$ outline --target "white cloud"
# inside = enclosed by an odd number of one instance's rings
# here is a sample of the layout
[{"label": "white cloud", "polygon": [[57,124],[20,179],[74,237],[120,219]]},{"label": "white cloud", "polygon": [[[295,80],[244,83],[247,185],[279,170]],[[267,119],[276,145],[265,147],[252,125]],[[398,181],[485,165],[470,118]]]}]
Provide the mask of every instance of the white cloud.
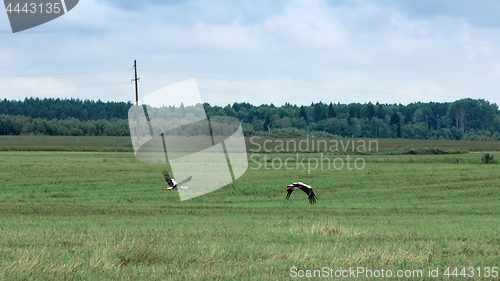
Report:
[{"label": "white cloud", "polygon": [[51,97],[68,98],[72,98],[72,93],[75,89],[75,85],[71,83],[62,83],[52,78],[40,77],[22,77],[24,78],[13,77],[8,80],[8,83],[5,83],[5,79],[2,79],[3,85],[0,89],[0,96],[9,99],[14,99],[18,100],[33,96],[32,94],[35,93],[45,95],[49,93],[52,94]]},{"label": "white cloud", "polygon": [[346,46],[347,36],[346,30],[342,26],[338,19],[319,1],[299,1],[289,3],[283,14],[274,16],[268,19],[264,23],[265,27],[272,33],[277,35],[281,39],[286,42],[293,44],[293,47],[297,47],[304,51],[308,50],[312,51],[316,49],[326,49],[333,50],[337,48]]}]

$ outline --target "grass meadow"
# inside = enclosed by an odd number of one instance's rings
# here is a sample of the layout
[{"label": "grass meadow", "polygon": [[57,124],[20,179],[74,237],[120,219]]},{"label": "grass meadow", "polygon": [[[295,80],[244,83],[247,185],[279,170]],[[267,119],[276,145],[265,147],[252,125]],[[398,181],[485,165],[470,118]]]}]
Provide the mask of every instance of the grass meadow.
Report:
[{"label": "grass meadow", "polygon": [[[273,168],[297,153],[252,153],[248,171],[234,183],[206,195],[181,202],[176,191],[161,191],[167,185],[161,174],[169,165],[142,163],[136,160],[131,149],[130,138],[104,137],[71,137],[1,136],[0,145],[0,279],[7,280],[285,280],[302,279],[313,280],[321,278],[292,278],[293,271],[314,274],[326,267],[333,270],[362,267],[372,270],[391,270],[393,276],[376,278],[382,280],[494,280],[493,267],[500,267],[500,164],[482,164],[481,158],[487,151],[500,159],[500,142],[471,142],[392,140],[380,140],[380,151],[352,156],[364,158],[364,169],[328,168],[328,163],[313,169],[305,164],[305,168],[293,161],[278,169]],[[285,186],[294,181],[301,181],[312,186],[318,198],[317,204],[310,205],[304,192],[296,190],[287,202]],[[411,274],[415,270],[422,270],[424,276],[396,277],[398,269]],[[300,155],[308,159],[321,159],[321,152]],[[444,276],[446,267],[458,268],[456,275]],[[373,280],[362,274],[357,277],[341,278],[347,280]],[[428,277],[428,271],[437,268],[439,276],[434,278]],[[421,154],[429,148],[445,152],[434,154]],[[325,153],[323,157],[346,157],[345,154]],[[474,277],[465,277],[459,273],[464,266],[468,275],[474,273]],[[420,153],[407,153],[415,149]]]}]

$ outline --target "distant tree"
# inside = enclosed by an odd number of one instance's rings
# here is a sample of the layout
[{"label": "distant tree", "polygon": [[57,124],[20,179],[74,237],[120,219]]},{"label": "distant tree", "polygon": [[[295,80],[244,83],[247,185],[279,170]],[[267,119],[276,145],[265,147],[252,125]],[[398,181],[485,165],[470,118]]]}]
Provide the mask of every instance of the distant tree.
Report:
[{"label": "distant tree", "polygon": [[216,113],[217,116],[227,116],[227,115],[224,109],[222,108],[220,108]]},{"label": "distant tree", "polygon": [[350,107],[349,110],[349,118],[354,118],[356,117],[356,113],[354,108],[352,107]]},{"label": "distant tree", "polygon": [[401,127],[400,118],[398,112],[394,112],[392,116],[391,115],[390,124],[390,125],[395,127],[393,127],[396,131],[396,137],[401,137]]},{"label": "distant tree", "polygon": [[377,103],[378,105],[377,110],[376,117],[382,120],[384,120],[386,114],[384,109],[382,105]]},{"label": "distant tree", "polygon": [[415,134],[414,133],[414,129],[412,125],[413,124],[407,124],[402,127],[402,132],[401,137],[407,139],[413,139]]},{"label": "distant tree", "polygon": [[326,116],[323,105],[321,102],[314,105],[314,117],[316,122],[318,122],[325,119],[326,117]]},{"label": "distant tree", "polygon": [[336,117],[336,112],[333,106],[332,102],[331,101],[328,107],[328,118],[332,118]]},{"label": "distant tree", "polygon": [[369,102],[366,107],[366,118],[370,119],[374,117],[375,117],[375,109],[374,105],[370,102]]},{"label": "distant tree", "polygon": [[224,106],[224,112],[225,112],[227,116],[236,117],[237,117],[237,114],[235,110],[228,104],[225,108]]},{"label": "distant tree", "polygon": [[[345,119],[341,119],[337,118],[340,124],[340,127],[337,132],[337,135],[344,136],[348,136],[349,134],[349,128],[348,121]],[[332,129],[334,129],[333,127]]]},{"label": "distant tree", "polygon": [[365,123],[366,128],[365,130],[364,137],[378,138],[381,137],[382,131],[383,133],[383,129],[384,121],[376,117],[372,117],[369,121],[365,121],[366,119],[363,120],[367,123]]},{"label": "distant tree", "polygon": [[423,113],[422,109],[418,108],[420,109],[415,110],[414,114],[413,115],[414,122],[426,122],[426,118],[424,114]]},{"label": "distant tree", "polygon": [[390,125],[400,124],[400,118],[398,114],[396,113],[398,112],[394,112],[390,119]]},{"label": "distant tree", "polygon": [[413,128],[414,135],[413,138],[418,139],[427,139],[428,137],[428,129],[425,122],[418,122],[414,124],[412,124]]},{"label": "distant tree", "polygon": [[438,118],[440,117],[437,117],[432,108],[431,103],[427,105],[425,105],[423,106],[422,111],[425,117],[425,121],[427,124],[430,131],[434,130],[438,128]]},{"label": "distant tree", "polygon": [[252,122],[254,117],[255,117],[257,113],[257,109],[256,111],[255,107],[251,107],[253,108],[248,109],[248,112],[245,120],[242,120],[248,123],[251,123]]},{"label": "distant tree", "polygon": [[0,135],[8,135],[13,134],[13,127],[12,122],[10,119],[3,115],[0,115]]},{"label": "distant tree", "polygon": [[264,124],[263,120],[259,119],[256,115],[253,119],[252,124],[254,130],[257,131],[264,131]]},{"label": "distant tree", "polygon": [[271,122],[271,117],[270,113],[266,115],[264,121],[264,130],[267,131],[271,131],[272,127]]},{"label": "distant tree", "polygon": [[492,104],[482,99],[475,100],[468,98],[453,102],[448,108],[447,115],[450,119],[455,121],[454,124],[456,128],[460,129],[464,132],[468,131],[469,129],[486,130],[494,124],[494,120],[498,113],[498,107],[496,104]]},{"label": "distant tree", "polygon": [[363,136],[362,135],[362,130],[361,123],[358,118],[351,118],[350,123],[350,130],[351,136],[348,137],[355,137],[355,138]]},{"label": "distant tree", "polygon": [[459,140],[463,139],[465,133],[460,129],[458,129],[455,127],[451,127],[450,130],[451,135],[453,140]]},{"label": "distant tree", "polygon": [[234,111],[239,112],[241,107],[241,105],[235,102],[234,104],[233,102],[232,109],[234,109]]},{"label": "distant tree", "polygon": [[269,124],[268,125],[270,131],[273,128],[282,128],[281,125],[281,119],[278,114],[273,114],[270,118]]},{"label": "distant tree", "polygon": [[47,134],[46,133],[45,121],[44,123],[43,120],[39,118],[35,119],[34,119],[32,123],[32,129],[33,131],[31,133],[43,135]]},{"label": "distant tree", "polygon": [[412,124],[413,122],[413,112],[410,107],[411,106],[407,106],[406,108],[405,117],[405,124]]},{"label": "distant tree", "polygon": [[366,118],[366,116],[362,116],[361,112],[363,107],[360,103],[351,103],[347,105],[348,109],[349,118]]},{"label": "distant tree", "polygon": [[303,117],[299,117],[301,118],[296,118],[292,124],[295,127],[299,129],[304,129],[306,128],[308,123],[307,122],[305,118]]},{"label": "distant tree", "polygon": [[280,128],[284,128],[291,127],[291,121],[289,117],[286,116],[282,118],[280,122]]},{"label": "distant tree", "polygon": [[300,108],[299,114],[298,116],[299,118],[303,118],[306,123],[308,122],[307,119],[308,121],[307,116],[307,114],[303,105]]},{"label": "distant tree", "polygon": [[245,122],[246,122],[246,121],[248,118],[248,113],[244,110],[242,110],[237,113],[237,117],[240,121]]},{"label": "distant tree", "polygon": [[339,135],[341,134],[341,126],[340,122],[338,118],[330,118],[326,119],[325,127],[326,131],[332,134]]},{"label": "distant tree", "polygon": [[204,109],[205,112],[207,116],[214,116],[216,113],[214,109],[212,108],[210,104],[205,102],[203,105]]}]

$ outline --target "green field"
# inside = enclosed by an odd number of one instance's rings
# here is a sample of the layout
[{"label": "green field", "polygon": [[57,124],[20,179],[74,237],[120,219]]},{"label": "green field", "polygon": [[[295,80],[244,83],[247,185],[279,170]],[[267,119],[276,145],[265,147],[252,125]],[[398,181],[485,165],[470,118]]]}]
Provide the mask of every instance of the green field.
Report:
[{"label": "green field", "polygon": [[[335,270],[362,267],[372,270],[391,270],[393,277],[377,279],[412,280],[493,280],[494,267],[500,267],[500,148],[500,142],[380,140],[380,151],[352,156],[356,158],[362,157],[367,165],[362,169],[329,169],[325,162],[323,168],[309,169],[293,164],[274,170],[272,159],[286,160],[297,153],[277,153],[255,154],[246,173],[233,184],[206,195],[181,202],[176,191],[161,191],[167,185],[160,173],[169,166],[138,162],[131,151],[130,138],[108,137],[63,137],[1,136],[0,141],[0,280],[290,280],[291,270],[320,270],[325,267]],[[298,190],[286,201],[286,185],[297,180],[313,186],[319,203],[310,205],[305,194]],[[424,277],[395,277],[398,270],[413,273],[422,270]],[[487,152],[496,156],[497,164],[483,164],[480,158]],[[446,267],[459,268],[456,276],[444,276]],[[427,277],[429,270],[438,267],[438,278]],[[305,158],[320,159],[321,153],[308,153]],[[461,276],[460,269],[467,267],[465,274],[474,274],[473,278]],[[342,154],[325,153],[324,157],[346,157]],[[368,280],[365,275],[345,280]]]}]

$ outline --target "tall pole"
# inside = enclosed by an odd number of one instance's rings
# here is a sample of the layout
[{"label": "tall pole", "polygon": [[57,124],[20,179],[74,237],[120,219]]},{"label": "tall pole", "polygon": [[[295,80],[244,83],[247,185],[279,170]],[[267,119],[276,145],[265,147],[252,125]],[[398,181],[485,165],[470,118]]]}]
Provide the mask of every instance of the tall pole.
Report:
[{"label": "tall pole", "polygon": [[134,60],[134,64],[135,78],[134,80],[135,82],[136,103],[136,111],[137,129],[137,140],[139,146],[140,144],[140,129],[139,118],[138,99],[138,84],[137,71],[136,60]]}]

